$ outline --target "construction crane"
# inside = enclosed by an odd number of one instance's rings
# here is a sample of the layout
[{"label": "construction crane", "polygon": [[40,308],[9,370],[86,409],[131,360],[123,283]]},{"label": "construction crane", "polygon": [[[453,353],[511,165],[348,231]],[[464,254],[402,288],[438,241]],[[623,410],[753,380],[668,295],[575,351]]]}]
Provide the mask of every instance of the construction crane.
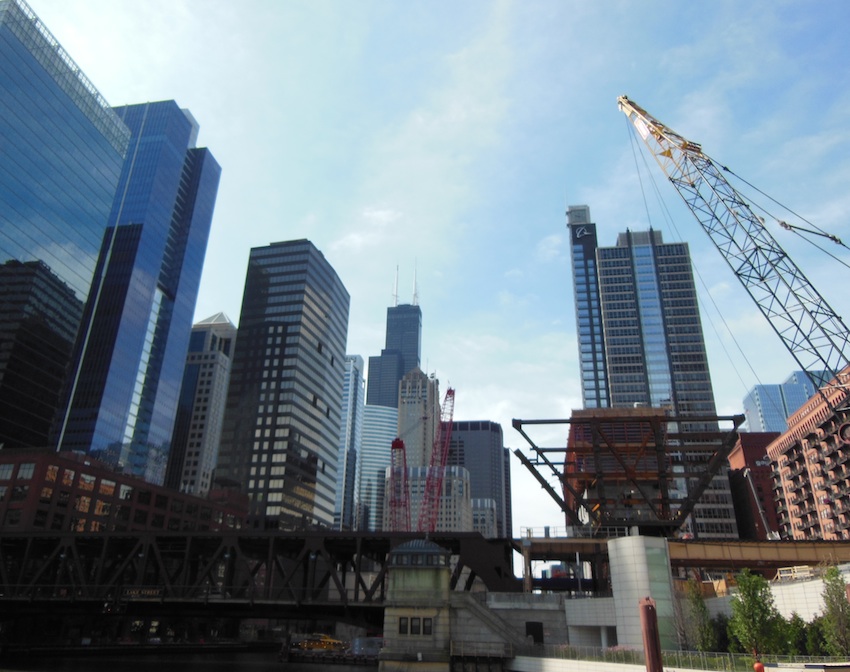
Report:
[{"label": "construction crane", "polygon": [[[850,331],[779,245],[747,202],[725,179],[722,167],[704,153],[700,145],[682,137],[625,96],[619,96],[618,108],[629,118],[651,153],[717,248],[802,370],[806,372],[817,390],[823,384],[816,371],[825,371],[831,380],[847,365],[850,352]],[[778,223],[785,228],[795,228],[783,222]]]},{"label": "construction crane", "polygon": [[410,519],[409,490],[407,476],[406,453],[404,441],[400,438],[396,438],[391,445],[391,463],[389,485],[389,531],[410,531]]},{"label": "construction crane", "polygon": [[436,528],[440,501],[448,457],[452,432],[455,392],[453,388],[448,388],[445,395],[441,411],[440,421],[436,428],[430,463],[427,473],[425,486],[419,513],[417,529],[420,532],[435,532]]}]

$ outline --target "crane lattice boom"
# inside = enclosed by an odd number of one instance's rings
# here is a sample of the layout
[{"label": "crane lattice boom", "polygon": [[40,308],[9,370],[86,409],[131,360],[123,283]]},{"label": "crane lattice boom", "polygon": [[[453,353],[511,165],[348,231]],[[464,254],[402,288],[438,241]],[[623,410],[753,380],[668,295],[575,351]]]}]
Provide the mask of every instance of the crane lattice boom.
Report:
[{"label": "crane lattice boom", "polygon": [[725,179],[720,166],[702,152],[701,146],[682,137],[625,96],[618,97],[618,106],[633,124],[651,153],[777,334],[803,371],[807,371],[816,388],[822,384],[813,372],[826,371],[832,379],[847,365],[850,354],[848,329],[768,231],[746,201]]},{"label": "crane lattice boom", "polygon": [[453,388],[448,388],[443,403],[440,421],[436,428],[435,437],[418,520],[418,532],[432,532],[436,530],[439,505],[448,457],[452,431],[455,392]]},{"label": "crane lattice boom", "polygon": [[405,447],[404,441],[400,438],[396,438],[391,445],[391,463],[389,483],[389,530],[395,532],[410,531],[410,510]]}]

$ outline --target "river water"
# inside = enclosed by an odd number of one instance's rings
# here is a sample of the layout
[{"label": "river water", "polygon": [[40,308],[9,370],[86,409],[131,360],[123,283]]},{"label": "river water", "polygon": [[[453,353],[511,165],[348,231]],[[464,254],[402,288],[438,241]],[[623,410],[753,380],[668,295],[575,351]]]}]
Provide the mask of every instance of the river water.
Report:
[{"label": "river water", "polygon": [[295,663],[279,663],[276,651],[260,652],[223,652],[206,654],[174,655],[140,655],[136,657],[118,656],[75,657],[66,659],[48,658],[31,661],[17,661],[13,663],[0,663],[0,672],[24,671],[31,672],[218,672],[305,672],[377,672],[377,668],[358,665]]}]

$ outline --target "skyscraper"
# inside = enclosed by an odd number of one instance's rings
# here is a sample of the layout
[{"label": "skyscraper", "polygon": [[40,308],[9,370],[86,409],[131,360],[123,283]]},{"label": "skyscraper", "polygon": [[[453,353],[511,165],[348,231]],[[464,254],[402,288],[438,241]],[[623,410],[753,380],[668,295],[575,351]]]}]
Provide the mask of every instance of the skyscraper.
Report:
[{"label": "skyscraper", "polygon": [[[568,209],[568,228],[570,233],[583,394],[587,408],[631,408],[637,406],[667,409],[676,417],[708,417],[716,415],[716,411],[688,246],[684,243],[664,243],[661,231],[621,232],[614,247],[598,247],[595,225],[591,224],[588,206],[573,206]],[[695,504],[692,518],[683,530],[702,538],[727,538],[737,535],[728,476],[719,473],[712,480],[702,498]],[[716,431],[716,421],[680,422],[677,432]]]},{"label": "skyscraper", "polygon": [[105,229],[131,133],[27,4],[21,0],[0,0],[0,242],[3,306],[0,312],[0,444],[7,446],[45,446],[60,403],[60,395],[81,318],[83,302],[88,298],[100,242]]},{"label": "skyscraper", "polygon": [[369,358],[367,404],[398,408],[398,385],[406,374],[420,365],[422,316],[420,307],[414,303],[392,306],[387,309],[387,321],[385,347],[379,356]]},{"label": "skyscraper", "polygon": [[[798,371],[791,374],[787,380],[780,384],[758,384],[752,388],[743,401],[744,411],[747,421],[747,429],[751,432],[784,432],[788,430],[787,419],[806,403],[817,392],[809,377],[804,371]],[[824,385],[828,382],[826,374],[821,372],[820,377],[824,378]]]},{"label": "skyscraper", "polygon": [[571,244],[574,287],[574,298],[579,339],[581,382],[584,408],[604,408],[610,405],[605,343],[602,316],[602,307],[599,294],[599,281],[596,256],[597,244],[596,224],[590,222],[590,212],[588,206],[570,206],[567,213]]},{"label": "skyscraper", "polygon": [[398,408],[366,404],[364,410],[362,440],[357,477],[356,499],[357,513],[356,529],[374,531],[382,529],[384,506],[386,470],[391,464],[391,444],[398,434]]},{"label": "skyscraper", "polygon": [[298,529],[315,525],[332,526],[333,522],[349,306],[349,295],[333,268],[309,240],[295,240],[252,249],[250,254],[224,424],[217,474],[239,482],[250,500],[249,520],[254,527]]},{"label": "skyscraper", "polygon": [[193,325],[184,370],[168,462],[165,485],[175,490],[203,496],[210,490],[213,474],[217,461],[237,329],[224,313],[218,313]]},{"label": "skyscraper", "polygon": [[199,127],[192,116],[172,100],[115,108],[116,113],[133,133],[110,215],[109,226],[102,237],[92,292],[86,304],[83,319],[91,328],[76,342],[74,370],[68,387],[69,409],[56,430],[59,449],[89,453],[125,471],[159,484],[163,483],[194,310],[221,169],[207,149],[194,147]]},{"label": "skyscraper", "polygon": [[660,231],[620,233],[615,247],[597,247],[594,225],[572,221],[587,206],[571,207],[569,228],[571,233],[583,391],[589,407],[629,407],[637,404],[671,409],[676,416],[713,415],[716,411],[687,243],[664,243]]},{"label": "skyscraper", "polygon": [[466,467],[470,475],[471,497],[475,500],[492,500],[495,519],[495,536],[502,538],[512,537],[512,524],[510,519],[511,503],[509,463],[504,445],[501,424],[489,421],[455,421],[453,426],[448,464]]},{"label": "skyscraper", "polygon": [[363,420],[365,401],[365,388],[363,359],[358,355],[347,355],[345,359],[345,374],[343,386],[342,416],[340,430],[335,504],[334,511],[334,529],[354,530],[356,518],[355,501],[357,481],[357,466],[362,444]]},{"label": "skyscraper", "polygon": [[435,438],[441,415],[439,392],[439,383],[433,375],[429,376],[416,366],[403,377],[399,387],[398,426],[398,436],[405,442],[407,467],[429,467]]}]

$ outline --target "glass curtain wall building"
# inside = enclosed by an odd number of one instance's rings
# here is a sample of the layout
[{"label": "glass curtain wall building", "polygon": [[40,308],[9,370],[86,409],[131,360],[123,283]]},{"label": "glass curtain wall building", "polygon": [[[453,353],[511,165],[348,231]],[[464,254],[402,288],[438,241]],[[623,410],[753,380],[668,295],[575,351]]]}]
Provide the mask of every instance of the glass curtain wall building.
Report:
[{"label": "glass curtain wall building", "polygon": [[379,356],[369,358],[367,404],[398,408],[399,383],[406,374],[420,365],[422,317],[420,306],[414,304],[403,304],[387,308],[387,321],[385,347]]},{"label": "glass curtain wall building", "polygon": [[48,446],[51,427],[61,409],[61,394],[82,315],[82,305],[88,298],[97,257],[130,138],[129,130],[25,2],[18,0],[0,0],[0,232],[0,421],[0,444],[9,447]]},{"label": "glass curtain wall building", "polygon": [[495,536],[502,538],[512,537],[510,477],[509,462],[503,442],[503,432],[500,424],[489,421],[456,421],[453,425],[448,464],[466,467],[470,475],[471,496],[473,499],[492,500],[495,518]]},{"label": "glass curtain wall building", "polygon": [[387,468],[391,465],[391,444],[398,434],[398,408],[377,406],[367,404],[364,409],[362,442],[357,473],[357,514],[356,529],[364,531],[376,531],[382,528],[384,513],[385,481]]},{"label": "glass curtain wall building", "polygon": [[334,513],[334,529],[354,530],[356,518],[355,502],[356,494],[358,457],[361,451],[365,398],[364,359],[358,355],[347,355],[345,359],[345,374],[343,388],[343,401],[337,465],[337,477]]},{"label": "glass curtain wall building", "polygon": [[[598,248],[599,279],[611,400],[613,407],[626,407],[638,404],[671,409],[675,415],[714,415],[716,411],[688,247],[686,243],[664,243],[660,231],[628,232],[618,235],[616,247]],[[704,425],[690,423],[691,429],[700,430]],[[690,427],[683,425],[681,429],[686,432]]]},{"label": "glass curtain wall building", "polygon": [[[664,243],[661,231],[621,232],[614,247],[599,247],[587,206],[572,206],[567,213],[571,240],[583,392],[587,408],[628,408],[639,406],[669,409],[670,413],[679,417],[716,415],[716,411],[688,245],[684,243]],[[727,538],[737,536],[728,477],[723,474],[716,476],[705,495],[695,506],[691,531],[700,538]],[[717,422],[682,421],[677,429],[682,432],[717,431]]]},{"label": "glass curtain wall building", "polygon": [[[796,371],[790,375],[788,379],[780,384],[760,384],[753,387],[743,401],[744,411],[747,421],[747,430],[751,432],[785,432],[789,429],[787,419],[806,403],[817,391],[808,375],[803,371]],[[829,376],[824,372],[815,372],[815,377],[823,380],[824,385],[829,382]]]},{"label": "glass curtain wall building", "polygon": [[161,485],[164,480],[184,364],[220,175],[220,167],[207,149],[194,147],[199,127],[192,116],[172,100],[115,108],[118,117],[131,129],[132,138],[110,215],[110,224],[102,237],[92,292],[84,309],[84,320],[91,325],[75,347],[75,368],[68,385],[69,407],[56,432],[59,449],[88,453],[124,471]]},{"label": "glass curtain wall building", "polygon": [[239,483],[250,500],[249,523],[256,528],[302,529],[333,525],[349,306],[349,295],[336,273],[318,249],[309,240],[295,240],[251,249],[228,396],[217,475]]},{"label": "glass curtain wall building", "polygon": [[610,406],[605,348],[596,256],[597,244],[596,225],[590,221],[590,212],[588,206],[569,206],[567,214],[570,234],[577,330],[579,337],[580,363],[583,403],[584,408],[603,408]]}]

